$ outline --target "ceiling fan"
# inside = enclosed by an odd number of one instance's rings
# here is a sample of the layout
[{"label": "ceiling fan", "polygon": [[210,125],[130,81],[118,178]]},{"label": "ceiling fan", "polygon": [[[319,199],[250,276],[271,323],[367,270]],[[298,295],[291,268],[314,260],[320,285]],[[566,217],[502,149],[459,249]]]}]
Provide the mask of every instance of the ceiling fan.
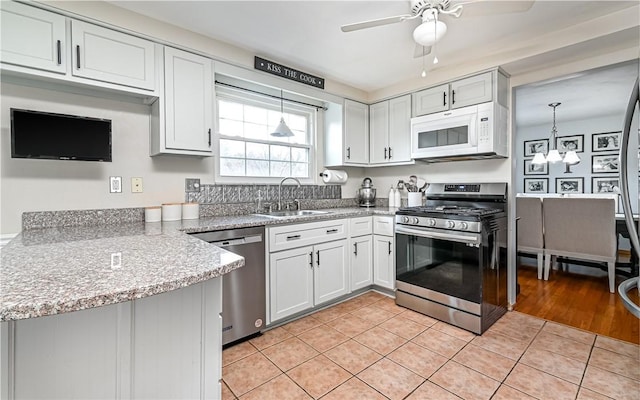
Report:
[{"label": "ceiling fan", "polygon": [[414,57],[420,57],[430,53],[432,46],[444,36],[447,30],[447,25],[437,17],[441,15],[459,18],[465,8],[465,15],[474,16],[528,11],[533,4],[535,0],[524,0],[505,2],[501,1],[493,3],[500,3],[495,7],[482,7],[478,5],[489,3],[489,0],[469,0],[458,2],[450,0],[410,0],[411,10],[410,14],[388,17],[344,25],[340,26],[343,32],[348,32],[422,18],[422,23],[416,27],[413,33],[413,38],[416,43]]}]

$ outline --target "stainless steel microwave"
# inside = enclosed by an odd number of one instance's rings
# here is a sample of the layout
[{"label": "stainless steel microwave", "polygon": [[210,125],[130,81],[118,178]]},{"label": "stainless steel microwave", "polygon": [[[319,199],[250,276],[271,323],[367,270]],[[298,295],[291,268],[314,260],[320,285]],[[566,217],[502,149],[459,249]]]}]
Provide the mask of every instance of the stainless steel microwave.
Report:
[{"label": "stainless steel microwave", "polygon": [[508,152],[507,141],[508,112],[506,108],[494,102],[490,102],[418,117],[411,118],[411,134],[412,158],[430,161],[441,161],[449,159],[462,159],[497,158],[507,157]]}]

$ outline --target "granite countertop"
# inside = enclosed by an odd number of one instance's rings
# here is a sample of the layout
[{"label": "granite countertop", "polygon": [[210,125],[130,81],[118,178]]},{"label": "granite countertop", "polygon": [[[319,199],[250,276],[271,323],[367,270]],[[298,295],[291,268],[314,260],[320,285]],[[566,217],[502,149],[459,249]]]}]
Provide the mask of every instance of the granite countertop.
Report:
[{"label": "granite countertop", "polygon": [[244,258],[185,234],[257,226],[267,226],[371,215],[394,215],[395,209],[336,208],[323,210],[328,214],[321,214],[275,218],[256,215],[227,216],[168,222],[66,227],[27,230],[22,232],[2,249],[0,269],[0,322],[65,313],[142,298],[195,284],[224,274],[244,265]]}]

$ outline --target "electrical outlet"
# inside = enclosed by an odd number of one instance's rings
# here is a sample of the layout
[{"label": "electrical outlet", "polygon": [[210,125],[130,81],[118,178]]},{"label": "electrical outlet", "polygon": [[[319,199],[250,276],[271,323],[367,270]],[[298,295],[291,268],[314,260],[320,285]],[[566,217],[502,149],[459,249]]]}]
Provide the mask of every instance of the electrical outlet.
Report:
[{"label": "electrical outlet", "polygon": [[131,178],[131,192],[134,193],[142,193],[143,191],[143,182],[141,177],[135,177]]},{"label": "electrical outlet", "polygon": [[121,193],[122,191],[122,178],[118,176],[113,176],[109,178],[109,187],[110,193]]},{"label": "electrical outlet", "polygon": [[199,192],[200,190],[200,179],[194,178],[186,178],[185,181],[185,192]]}]

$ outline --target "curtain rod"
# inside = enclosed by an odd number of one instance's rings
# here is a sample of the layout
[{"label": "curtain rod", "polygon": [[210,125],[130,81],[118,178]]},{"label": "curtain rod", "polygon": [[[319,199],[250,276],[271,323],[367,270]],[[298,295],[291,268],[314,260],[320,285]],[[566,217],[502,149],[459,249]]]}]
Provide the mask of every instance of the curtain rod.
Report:
[{"label": "curtain rod", "polygon": [[328,110],[328,108],[295,100],[282,97],[261,92],[241,87],[226,83],[215,80],[215,84],[229,87],[244,91],[245,91],[281,100],[308,106],[318,109]]}]

